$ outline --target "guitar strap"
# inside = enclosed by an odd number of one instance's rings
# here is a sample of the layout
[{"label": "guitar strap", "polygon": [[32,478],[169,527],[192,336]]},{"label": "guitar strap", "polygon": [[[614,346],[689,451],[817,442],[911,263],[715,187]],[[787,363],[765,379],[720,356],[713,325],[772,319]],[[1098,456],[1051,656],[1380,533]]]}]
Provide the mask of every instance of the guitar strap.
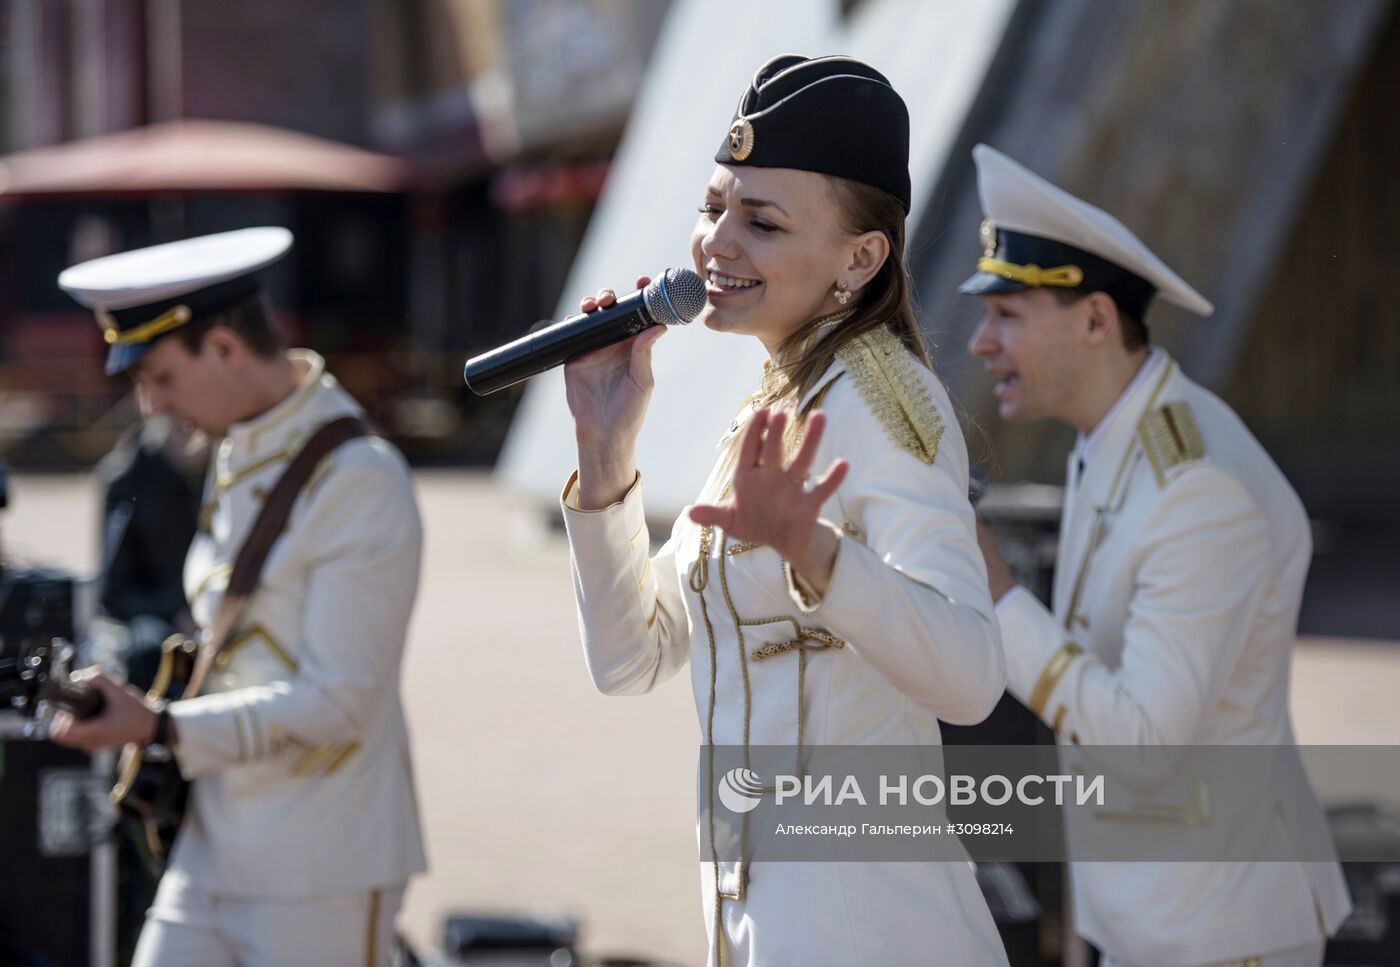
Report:
[{"label": "guitar strap", "polygon": [[293,459],[276,483],[238,552],[228,584],[197,655],[190,681],[180,698],[192,698],[200,695],[218,656],[227,646],[250,603],[263,568],[272,548],[285,529],[294,503],[322,460],[344,443],[357,438],[376,435],[374,428],[361,416],[347,416],[330,421],[319,428]]}]

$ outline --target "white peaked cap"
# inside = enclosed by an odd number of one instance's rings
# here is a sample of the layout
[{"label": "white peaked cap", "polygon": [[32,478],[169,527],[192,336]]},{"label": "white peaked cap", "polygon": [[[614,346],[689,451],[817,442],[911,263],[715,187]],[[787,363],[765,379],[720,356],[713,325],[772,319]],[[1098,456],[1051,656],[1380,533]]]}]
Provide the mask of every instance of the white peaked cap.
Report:
[{"label": "white peaked cap", "polygon": [[280,258],[292,244],[292,232],[280,227],[256,227],[185,239],[94,259],[69,268],[59,275],[57,284],[77,302],[93,310],[110,347],[105,368],[110,375],[128,370],[160,337],[192,321],[213,315],[259,293],[257,271]]},{"label": "white peaked cap", "polygon": [[982,210],[998,229],[1049,239],[1086,251],[1139,276],[1155,287],[1160,298],[1199,315],[1208,316],[1214,311],[1211,303],[1183,280],[1117,219],[1050,183],[992,147],[979,143],[973,150]]},{"label": "white peaked cap", "polygon": [[281,257],[292,244],[292,232],[282,227],[255,227],[192,238],[102,257],[69,268],[59,275],[57,284],[78,302],[93,309],[118,310],[172,299],[259,270]]}]

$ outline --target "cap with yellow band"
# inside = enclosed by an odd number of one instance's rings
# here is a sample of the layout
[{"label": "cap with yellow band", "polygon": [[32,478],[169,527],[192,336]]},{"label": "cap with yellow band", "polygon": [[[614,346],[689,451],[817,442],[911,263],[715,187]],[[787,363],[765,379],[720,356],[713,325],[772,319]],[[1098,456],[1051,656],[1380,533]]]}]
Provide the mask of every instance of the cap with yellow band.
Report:
[{"label": "cap with yellow band", "polygon": [[1077,265],[1066,265],[1045,269],[1033,264],[1022,265],[985,256],[977,262],[978,272],[987,272],[1029,287],[1051,286],[1064,287],[1076,287],[1082,283],[1085,276],[1081,267]]},{"label": "cap with yellow band", "polygon": [[193,238],[112,255],[79,264],[60,274],[57,284],[77,301],[93,310],[109,349],[106,370],[110,375],[125,371],[160,338],[191,322],[214,315],[257,296],[261,290],[259,271],[285,254],[292,242],[291,232],[281,227],[258,227]]},{"label": "cap with yellow band", "polygon": [[1042,287],[1068,289],[1085,293],[1101,291],[1113,296],[1121,312],[1141,321],[1154,295],[1199,315],[1210,315],[1214,308],[1116,219],[1044,180],[1005,155],[983,144],[973,149],[984,216],[981,231],[983,251],[975,272],[959,289],[966,294],[989,295]]},{"label": "cap with yellow band", "polygon": [[995,228],[996,248],[978,260],[976,274],[964,283],[960,291],[970,294],[991,294],[1040,287],[1074,289],[1084,292],[1103,291],[1113,296],[1122,312],[1140,321],[1157,289],[1148,280],[1115,264],[1077,247],[1035,235]]}]

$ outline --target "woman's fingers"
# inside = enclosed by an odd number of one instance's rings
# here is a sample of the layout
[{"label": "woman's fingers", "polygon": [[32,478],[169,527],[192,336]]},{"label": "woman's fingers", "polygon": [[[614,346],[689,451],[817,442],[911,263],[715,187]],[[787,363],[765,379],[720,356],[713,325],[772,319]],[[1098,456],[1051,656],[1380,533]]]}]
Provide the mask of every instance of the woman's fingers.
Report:
[{"label": "woman's fingers", "polygon": [[847,475],[849,468],[848,462],[844,460],[836,460],[822,477],[808,491],[812,504],[819,509],[836,491]]},{"label": "woman's fingers", "polygon": [[689,517],[695,523],[701,526],[716,526],[727,532],[733,528],[734,510],[732,506],[722,506],[703,504],[698,504],[691,507],[689,511]]},{"label": "woman's fingers", "polygon": [[763,434],[769,423],[769,411],[765,408],[760,408],[752,413],[741,439],[736,470],[742,472],[755,467],[759,462],[763,441]]},{"label": "woman's fingers", "polygon": [[825,416],[821,411],[815,411],[808,417],[803,442],[789,466],[788,471],[805,480],[810,472],[824,428]]},{"label": "woman's fingers", "polygon": [[665,333],[665,326],[654,326],[633,337],[630,349],[630,370],[632,379],[644,389],[649,389],[655,383],[651,366],[651,352],[654,345]]},{"label": "woman's fingers", "polygon": [[823,433],[825,418],[819,411],[808,418],[804,440],[790,464],[784,466],[783,432],[787,419],[786,413],[760,408],[751,415],[740,440],[738,462],[733,482],[733,501],[726,505],[698,504],[689,509],[688,518],[702,527],[717,526],[735,539],[770,545],[783,554],[804,543],[822,508],[842,484],[850,470],[847,460],[834,460],[819,480],[808,484],[808,477]]},{"label": "woman's fingers", "polygon": [[650,283],[651,279],[649,276],[643,275],[637,277],[636,286],[637,289],[641,289],[646,287]]},{"label": "woman's fingers", "polygon": [[784,465],[784,452],[783,441],[787,418],[787,414],[780,410],[771,414],[768,423],[760,458],[764,469],[768,470],[781,471]]},{"label": "woman's fingers", "polygon": [[634,358],[640,353],[649,352],[656,342],[667,333],[667,327],[658,325],[647,328],[641,333],[634,337],[633,352]]},{"label": "woman's fingers", "polygon": [[604,288],[599,291],[596,296],[587,296],[580,300],[580,312],[588,313],[612,304],[616,301],[616,294],[611,288]]}]

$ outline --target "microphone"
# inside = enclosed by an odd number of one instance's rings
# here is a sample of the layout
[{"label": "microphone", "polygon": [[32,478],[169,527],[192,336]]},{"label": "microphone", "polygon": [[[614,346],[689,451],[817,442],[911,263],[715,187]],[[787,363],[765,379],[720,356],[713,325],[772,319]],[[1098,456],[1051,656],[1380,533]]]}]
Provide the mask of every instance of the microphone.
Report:
[{"label": "microphone", "polygon": [[464,367],[464,381],[476,395],[485,396],[576,358],[624,340],[654,325],[677,325],[690,323],[705,305],[707,300],[704,282],[695,272],[688,269],[670,268],[644,288],[618,299],[613,305],[588,313],[574,315],[469,360]]}]

